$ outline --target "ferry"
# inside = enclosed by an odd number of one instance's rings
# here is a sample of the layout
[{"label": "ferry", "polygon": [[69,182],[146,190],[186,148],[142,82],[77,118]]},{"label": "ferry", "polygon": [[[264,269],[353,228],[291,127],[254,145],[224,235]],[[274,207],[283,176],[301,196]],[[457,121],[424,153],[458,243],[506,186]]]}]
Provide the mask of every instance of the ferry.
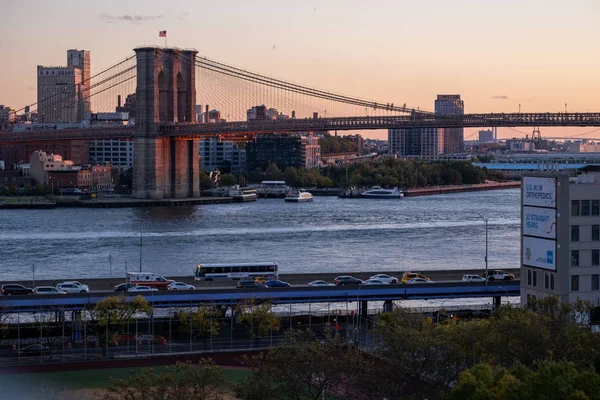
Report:
[{"label": "ferry", "polygon": [[310,193],[303,190],[295,190],[288,193],[285,198],[285,202],[308,202],[313,201],[313,195]]},{"label": "ferry", "polygon": [[404,194],[397,189],[399,188],[388,189],[384,189],[379,186],[373,186],[370,190],[360,193],[360,197],[363,198],[399,199],[403,198]]},{"label": "ferry", "polygon": [[255,189],[257,189],[257,193],[260,197],[269,198],[283,198],[291,191],[291,187],[287,185],[285,181],[262,181],[260,185]]},{"label": "ferry", "polygon": [[257,192],[255,188],[245,187],[240,187],[238,184],[228,191],[228,195],[232,198],[234,202],[249,202],[257,200]]}]

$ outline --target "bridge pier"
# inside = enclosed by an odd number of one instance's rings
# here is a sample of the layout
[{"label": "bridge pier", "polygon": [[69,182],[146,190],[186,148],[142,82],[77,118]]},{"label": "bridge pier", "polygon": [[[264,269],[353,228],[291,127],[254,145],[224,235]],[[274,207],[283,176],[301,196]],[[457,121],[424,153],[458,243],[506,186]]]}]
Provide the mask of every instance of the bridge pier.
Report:
[{"label": "bridge pier", "polygon": [[501,305],[501,296],[494,296],[493,299],[493,306],[496,307],[500,307]]},{"label": "bridge pier", "polygon": [[132,197],[152,199],[199,197],[199,139],[179,138],[164,136],[161,132],[161,125],[171,123],[196,123],[195,107],[196,99],[195,76],[195,61],[196,51],[154,47],[135,48],[137,64],[136,119],[136,132],[134,136],[134,158],[132,190]]},{"label": "bridge pier", "polygon": [[385,300],[383,306],[383,311],[387,313],[389,313],[393,312],[393,308],[394,308],[392,300]]}]

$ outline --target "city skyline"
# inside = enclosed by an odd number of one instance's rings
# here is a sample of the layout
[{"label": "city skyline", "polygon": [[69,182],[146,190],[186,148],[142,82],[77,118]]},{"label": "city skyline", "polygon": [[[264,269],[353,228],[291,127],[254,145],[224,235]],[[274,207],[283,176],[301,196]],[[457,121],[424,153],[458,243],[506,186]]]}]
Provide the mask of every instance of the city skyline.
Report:
[{"label": "city skyline", "polygon": [[[158,38],[158,31],[167,30],[170,45],[197,48],[202,55],[262,73],[324,89],[365,98],[432,110],[437,94],[460,94],[465,102],[465,112],[518,112],[565,111],[593,111],[600,109],[600,102],[594,95],[600,87],[594,73],[600,65],[600,55],[590,51],[600,30],[594,22],[600,11],[600,5],[583,0],[567,10],[557,1],[504,2],[497,4],[463,1],[427,4],[398,4],[387,1],[378,2],[379,7],[362,8],[357,1],[311,2],[290,6],[263,0],[254,5],[201,4],[191,5],[177,0],[166,5],[157,1],[147,1],[142,11],[132,3],[108,1],[103,5],[61,1],[62,7],[34,1],[37,13],[11,3],[4,6],[8,20],[0,26],[0,45],[5,54],[12,54],[11,62],[0,65],[0,104],[18,108],[35,101],[36,65],[64,65],[64,51],[73,47],[92,52],[92,75],[131,54],[134,47],[145,44],[164,45],[164,38]],[[518,136],[517,130],[499,129],[499,138]],[[549,136],[556,136],[566,129],[545,129]],[[465,130],[465,140],[477,135],[477,130]],[[366,136],[382,138],[388,133],[380,131]],[[590,131],[590,129],[569,129],[570,134]],[[453,44],[439,38],[455,37]],[[542,15],[543,23],[530,24]],[[294,18],[281,17],[292,13]]]}]

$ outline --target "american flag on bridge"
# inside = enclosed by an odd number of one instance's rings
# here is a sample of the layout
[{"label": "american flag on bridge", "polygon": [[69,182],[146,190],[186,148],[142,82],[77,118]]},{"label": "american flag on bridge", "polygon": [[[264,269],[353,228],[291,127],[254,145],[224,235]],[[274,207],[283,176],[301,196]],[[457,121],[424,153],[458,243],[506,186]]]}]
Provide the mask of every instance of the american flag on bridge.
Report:
[{"label": "american flag on bridge", "polygon": [[165,30],[163,31],[159,31],[159,37],[166,37],[167,35],[167,31]]}]

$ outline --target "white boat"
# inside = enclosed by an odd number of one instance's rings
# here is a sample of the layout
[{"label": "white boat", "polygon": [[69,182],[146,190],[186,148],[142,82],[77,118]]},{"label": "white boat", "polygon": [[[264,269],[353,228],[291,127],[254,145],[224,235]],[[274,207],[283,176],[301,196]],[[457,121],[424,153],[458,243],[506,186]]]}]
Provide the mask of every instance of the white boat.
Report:
[{"label": "white boat", "polygon": [[311,193],[301,190],[293,190],[286,195],[285,200],[287,202],[309,202],[313,200],[313,196]]},{"label": "white boat", "polygon": [[232,198],[234,202],[248,202],[257,200],[257,192],[255,188],[245,187],[240,187],[238,184],[228,191],[229,197],[233,197]]},{"label": "white boat", "polygon": [[361,193],[359,197],[366,198],[380,198],[399,199],[403,198],[404,194],[397,189],[399,188],[387,189],[382,188],[379,186],[374,186],[369,190]]}]

